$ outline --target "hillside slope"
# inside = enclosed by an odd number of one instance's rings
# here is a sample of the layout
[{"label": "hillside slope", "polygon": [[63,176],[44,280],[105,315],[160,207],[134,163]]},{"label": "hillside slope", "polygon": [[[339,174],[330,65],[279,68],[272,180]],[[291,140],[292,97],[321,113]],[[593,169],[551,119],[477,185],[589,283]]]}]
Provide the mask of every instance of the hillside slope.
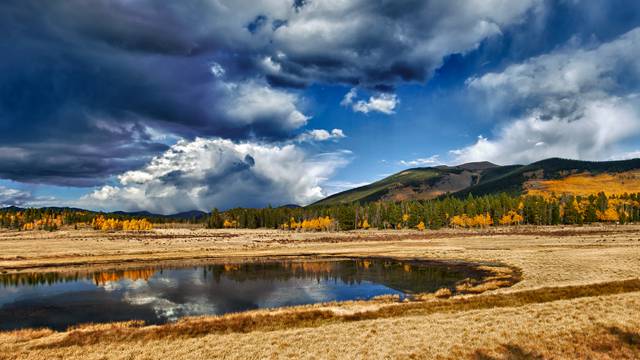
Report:
[{"label": "hillside slope", "polygon": [[[598,162],[570,160],[557,158],[552,158],[533,163],[525,166],[509,167],[511,171],[505,171],[502,175],[489,178],[484,178],[477,184],[453,194],[457,196],[466,196],[470,193],[477,196],[505,192],[515,194],[519,194],[536,189],[545,189],[545,185],[551,181],[565,180],[572,176],[581,175],[584,180],[582,186],[590,188],[589,193],[602,191],[611,192],[611,188],[606,184],[602,182],[598,175],[605,174],[623,174],[640,170],[640,159]],[[585,194],[584,190],[576,186],[572,188],[566,186],[562,187],[547,187],[549,193],[559,190],[558,192],[576,194]],[[625,184],[624,179],[620,177],[619,187],[627,188],[626,192],[633,192],[635,185],[629,181]]]},{"label": "hillside slope", "polygon": [[640,159],[617,161],[595,162],[552,158],[525,165],[498,166],[487,162],[466,164],[455,166],[444,166],[408,169],[371,184],[332,195],[312,205],[333,205],[345,203],[385,200],[395,201],[432,199],[445,194],[462,197],[472,194],[478,196],[504,192],[514,194],[530,193],[534,194],[557,193],[565,193],[582,194],[603,191],[612,193],[637,192],[640,188]]},{"label": "hillside slope", "polygon": [[334,205],[344,203],[376,201],[380,200],[391,201],[400,201],[413,199],[424,200],[435,198],[444,194],[456,192],[477,184],[485,173],[500,173],[499,166],[487,162],[471,163],[452,167],[444,166],[408,169],[371,184],[349,190],[333,195],[312,205]]}]

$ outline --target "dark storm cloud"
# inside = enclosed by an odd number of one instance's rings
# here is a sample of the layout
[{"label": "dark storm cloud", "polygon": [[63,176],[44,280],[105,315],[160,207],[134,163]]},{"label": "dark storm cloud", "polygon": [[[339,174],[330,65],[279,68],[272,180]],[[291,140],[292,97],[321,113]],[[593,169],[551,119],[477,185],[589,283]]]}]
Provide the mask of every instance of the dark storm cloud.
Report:
[{"label": "dark storm cloud", "polygon": [[[150,1],[80,1],[51,2],[32,0],[19,0],[0,3],[0,31],[3,35],[0,53],[0,177],[23,181],[83,186],[102,182],[104,178],[141,165],[165,149],[163,135],[191,137],[198,135],[213,135],[239,139],[251,136],[282,138],[292,129],[304,124],[306,118],[295,108],[296,97],[259,82],[233,81],[244,74],[229,73],[229,80],[217,79],[210,71],[213,56],[229,51],[217,38],[227,36],[207,26],[215,11],[207,2],[195,1],[173,4]],[[237,116],[227,111],[230,106],[250,107],[255,96],[262,96],[266,102],[274,98],[278,108],[263,107]],[[249,60],[234,61],[237,67]]]},{"label": "dark storm cloud", "polygon": [[[167,149],[166,145],[155,143],[140,143],[126,144],[116,140],[100,146],[78,144],[71,141],[67,144],[39,143],[28,143],[15,147],[0,146],[0,177],[19,181],[78,186],[92,186],[101,184],[104,178],[133,168],[142,166],[150,159],[149,154],[155,154]],[[131,154],[139,154],[132,158]]]},{"label": "dark storm cloud", "polygon": [[[0,44],[0,117],[0,177],[18,180],[74,185],[92,185],[108,176],[139,165],[145,159],[167,147],[146,135],[141,119],[159,119],[170,122],[183,114],[187,120],[205,116],[201,110],[182,107],[190,112],[182,113],[179,106],[189,99],[171,95],[170,90],[186,91],[186,82],[196,80],[195,74],[172,75],[178,67],[179,62],[149,57],[149,54],[174,54],[192,51],[186,40],[170,31],[171,23],[166,21],[166,26],[140,21],[135,13],[126,14],[119,7],[108,8],[101,2],[70,1],[66,2],[9,1],[0,4],[0,30],[5,38]],[[156,75],[152,73],[153,68],[160,70]]]},{"label": "dark storm cloud", "polygon": [[245,0],[223,1],[187,0],[176,2],[144,0],[69,0],[63,1],[7,0],[0,3],[0,55],[0,178],[71,185],[88,185],[137,167],[165,149],[176,137],[217,136],[237,140],[257,139],[269,141],[295,138],[309,118],[300,108],[300,89],[314,83],[341,84],[366,88],[374,92],[390,93],[402,82],[426,82],[451,54],[466,54],[515,26],[523,26],[545,12],[547,3],[542,0],[373,1]]},{"label": "dark storm cloud", "polygon": [[496,1],[410,1],[394,2],[356,0],[339,3],[323,1],[295,2],[296,12],[287,19],[287,24],[277,29],[272,37],[275,46],[272,58],[282,66],[281,75],[285,77],[295,76],[301,81],[313,82],[317,81],[336,82],[373,88],[380,87],[389,88],[400,82],[425,82],[450,54],[465,53],[474,49],[484,40],[490,37],[500,35],[504,28],[522,22],[530,12],[542,7],[542,2],[533,0],[516,2]]}]

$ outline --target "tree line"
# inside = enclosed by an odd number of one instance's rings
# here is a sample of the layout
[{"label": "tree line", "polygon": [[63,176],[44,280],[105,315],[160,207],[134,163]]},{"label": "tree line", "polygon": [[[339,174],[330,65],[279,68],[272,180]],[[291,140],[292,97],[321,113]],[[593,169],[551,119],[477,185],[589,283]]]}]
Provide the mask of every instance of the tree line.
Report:
[{"label": "tree line", "polygon": [[505,193],[485,196],[460,198],[449,196],[431,200],[394,202],[384,201],[324,206],[292,207],[236,208],[225,211],[213,209],[209,216],[196,219],[174,219],[167,217],[147,217],[124,214],[105,213],[65,208],[31,208],[27,209],[11,208],[0,209],[0,227],[19,230],[43,230],[54,231],[62,227],[91,228],[110,231],[117,230],[150,230],[154,224],[172,222],[200,223],[209,228],[244,228],[248,229],[267,228],[294,231],[324,231],[366,229],[437,229],[445,227],[480,228],[491,226],[515,226],[524,224],[539,225],[579,225],[599,222],[618,223],[640,222],[640,193],[608,196],[603,192],[588,196],[558,195],[510,195]]},{"label": "tree line", "polygon": [[617,196],[608,196],[603,192],[589,196],[557,195],[516,196],[505,193],[475,197],[471,195],[465,198],[447,197],[432,200],[395,202],[383,201],[362,204],[358,203],[326,206],[263,208],[236,208],[225,211],[213,210],[206,224],[210,228],[266,228],[292,230],[348,230],[373,228],[382,229],[436,229],[447,227],[478,228],[492,226],[511,226],[524,224],[539,225],[579,225],[599,222],[622,223],[636,222],[640,220],[640,194],[636,193]]},{"label": "tree line", "polygon": [[75,228],[84,227],[90,227],[97,230],[111,231],[116,230],[135,231],[150,230],[153,223],[165,222],[167,219],[157,218],[148,219],[144,217],[122,214],[109,214],[75,209],[63,208],[31,208],[23,209],[11,207],[0,209],[0,228],[29,231],[34,230],[56,231],[63,227],[71,227]]}]

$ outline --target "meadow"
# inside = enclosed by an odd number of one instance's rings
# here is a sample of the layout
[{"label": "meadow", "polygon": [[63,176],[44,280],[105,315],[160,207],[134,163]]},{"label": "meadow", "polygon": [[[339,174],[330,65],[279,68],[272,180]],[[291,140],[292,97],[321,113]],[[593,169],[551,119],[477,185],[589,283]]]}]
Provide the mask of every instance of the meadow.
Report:
[{"label": "meadow", "polygon": [[0,333],[0,359],[12,359],[193,358],[465,358],[480,359],[523,358],[637,358],[640,353],[640,226],[593,225],[589,226],[541,227],[526,226],[482,229],[446,229],[435,231],[365,231],[310,233],[270,230],[179,228],[172,227],[142,232],[105,232],[89,230],[63,230],[55,232],[0,231],[0,272],[8,273],[133,267],[137,264],[272,257],[321,256],[383,256],[401,259],[421,259],[494,263],[504,265],[495,267],[493,276],[466,293],[450,297],[446,294],[426,294],[412,301],[400,302],[393,298],[318,304],[224,315],[186,318],[167,325],[145,326],[137,322],[85,325],[58,332],[47,329],[29,329]]}]

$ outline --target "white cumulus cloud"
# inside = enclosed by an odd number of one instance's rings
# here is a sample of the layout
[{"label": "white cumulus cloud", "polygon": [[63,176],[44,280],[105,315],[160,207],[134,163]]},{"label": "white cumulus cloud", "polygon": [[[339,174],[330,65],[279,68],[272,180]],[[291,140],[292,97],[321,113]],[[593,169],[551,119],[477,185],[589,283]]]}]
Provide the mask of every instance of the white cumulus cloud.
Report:
[{"label": "white cumulus cloud", "polygon": [[330,132],[326,130],[322,129],[315,129],[307,131],[299,135],[296,139],[300,142],[307,142],[322,141],[333,140],[335,141],[346,137],[342,129],[335,128]]},{"label": "white cumulus cloud", "polygon": [[393,114],[396,107],[399,102],[397,95],[385,93],[380,93],[376,95],[370,96],[368,100],[357,100],[358,95],[356,89],[352,88],[344,97],[340,104],[346,107],[350,106],[354,112],[360,112],[366,114],[370,112],[380,112],[389,115]]},{"label": "white cumulus cloud", "polygon": [[242,125],[272,125],[286,131],[294,130],[305,125],[309,117],[302,113],[297,107],[299,99],[296,94],[282,90],[273,88],[265,82],[256,80],[251,80],[240,82],[224,82],[219,86],[224,97],[222,101],[224,111],[230,120]]},{"label": "white cumulus cloud", "polygon": [[120,184],[116,186],[105,186],[79,199],[80,205],[95,208],[135,210],[143,209],[164,214],[195,209],[207,211],[214,207],[223,209],[238,206],[264,206],[268,204],[278,205],[287,203],[306,204],[322,198],[326,195],[322,186],[335,170],[348,162],[349,151],[317,154],[310,156],[297,146],[290,144],[280,146],[247,142],[240,143],[217,138],[209,139],[197,138],[193,141],[181,140],[141,169],[126,172],[118,177]]},{"label": "white cumulus cloud", "polygon": [[419,158],[412,160],[402,160],[401,159],[400,164],[406,166],[430,166],[443,163],[439,160],[439,155],[434,155],[427,158]]},{"label": "white cumulus cloud", "polygon": [[215,93],[227,121],[235,127],[252,126],[262,127],[266,129],[271,128],[286,132],[305,126],[309,118],[298,109],[299,98],[297,94],[284,90],[274,88],[262,79],[252,79],[236,81],[224,79],[226,71],[220,64],[214,62],[211,66],[211,72],[218,79],[214,87]]},{"label": "white cumulus cloud", "polygon": [[4,186],[0,186],[0,207],[15,206],[22,206],[33,200],[33,197],[31,193],[26,191],[10,188]]},{"label": "white cumulus cloud", "polygon": [[488,160],[500,163],[526,163],[554,156],[592,160],[604,160],[621,153],[620,147],[623,142],[640,134],[640,61],[640,27],[611,41],[592,48],[569,47],[510,66],[500,73],[491,73],[467,80],[468,88],[478,92],[488,106],[488,111],[498,116],[502,113],[519,113],[497,127],[494,137],[480,137],[473,145],[452,151],[452,155],[460,162]]}]

